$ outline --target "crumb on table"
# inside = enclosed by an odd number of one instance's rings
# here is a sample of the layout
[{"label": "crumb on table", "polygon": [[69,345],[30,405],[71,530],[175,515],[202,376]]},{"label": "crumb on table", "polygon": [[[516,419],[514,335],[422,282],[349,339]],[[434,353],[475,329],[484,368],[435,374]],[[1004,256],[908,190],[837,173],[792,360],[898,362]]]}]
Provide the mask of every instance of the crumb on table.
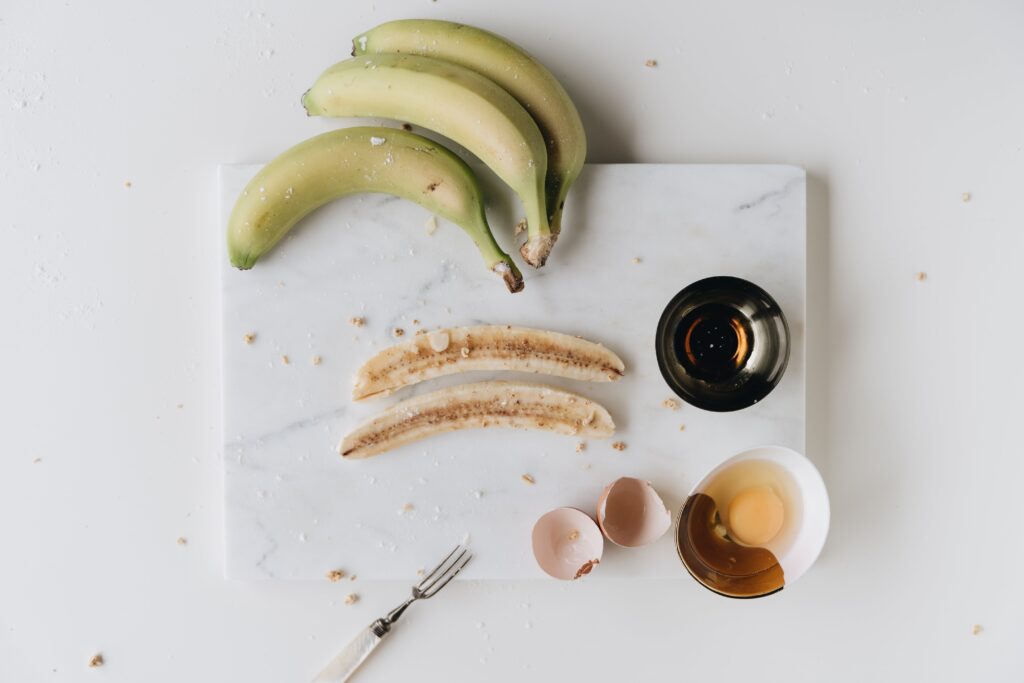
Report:
[{"label": "crumb on table", "polygon": [[406,514],[412,511],[414,508],[413,504],[409,503],[405,503],[400,509],[399,514]]},{"label": "crumb on table", "polygon": [[397,327],[393,329],[392,333],[394,337],[398,338],[404,336],[405,332],[406,331],[402,328]]},{"label": "crumb on table", "polygon": [[[327,572],[325,576],[328,580],[332,582],[336,582],[342,579],[346,575],[344,571],[340,569],[334,569]],[[352,578],[355,579],[354,575]]]},{"label": "crumb on table", "polygon": [[581,453],[586,449],[587,445],[585,441],[579,441],[575,446],[575,453]]},{"label": "crumb on table", "polygon": [[681,424],[679,428],[679,431],[684,431],[686,430],[686,426],[685,424]]},{"label": "crumb on table", "polygon": [[245,344],[250,345],[254,343],[256,336],[255,332],[250,332],[243,335],[243,340]]},{"label": "crumb on table", "polygon": [[344,599],[344,603],[347,605],[351,605],[355,603],[359,600],[359,596],[354,593],[349,593]]},{"label": "crumb on table", "polygon": [[428,236],[432,235],[437,231],[438,225],[436,217],[432,215],[426,221],[424,225],[426,232]]},{"label": "crumb on table", "polygon": [[288,355],[282,355],[281,357],[281,361],[283,365],[290,365],[290,359]]},{"label": "crumb on table", "polygon": [[124,187],[129,189],[133,187],[133,182],[130,180],[126,180],[124,183]]},{"label": "crumb on table", "polygon": [[185,537],[178,537],[176,540],[177,545],[182,546],[187,545],[188,541]]},{"label": "crumb on table", "polygon": [[642,261],[640,257],[632,257],[631,262],[635,265],[639,265]]},{"label": "crumb on table", "polygon": [[37,464],[42,462],[42,457],[34,457],[32,461],[33,464]]},{"label": "crumb on table", "polygon": [[424,568],[420,568],[416,570],[416,575],[420,577],[424,576],[426,572]]},{"label": "crumb on table", "polygon": [[320,365],[322,361],[322,357],[319,355],[314,355],[311,360],[312,365],[316,366]]},{"label": "crumb on table", "polygon": [[616,441],[611,444],[612,448],[617,451],[623,451],[627,448],[625,442],[621,441]]},{"label": "crumb on table", "polygon": [[361,317],[353,317],[349,319],[349,323],[353,326],[358,327],[363,327],[365,324],[365,318]]},{"label": "crumb on table", "polygon": [[574,541],[578,539],[580,535],[579,531],[574,529],[574,530],[569,533],[568,540],[570,541]]},{"label": "crumb on table", "polygon": [[970,202],[972,198],[972,194],[969,192],[965,192],[961,194],[961,199],[963,203],[965,203]]},{"label": "crumb on table", "polygon": [[975,624],[972,628],[972,635],[976,636],[982,633],[984,629],[983,628],[980,624]]},{"label": "crumb on table", "polygon": [[522,474],[521,478],[524,482],[531,485],[535,484],[535,479],[532,475],[528,474]]},{"label": "crumb on table", "polygon": [[667,398],[662,402],[662,406],[668,409],[672,410],[676,410],[679,404],[677,400],[673,398]]},{"label": "crumb on table", "polygon": [[644,63],[645,68],[646,67],[651,68],[657,67],[658,63],[656,59],[646,59]]},{"label": "crumb on table", "polygon": [[927,273],[921,271],[915,274],[915,279],[920,282],[927,280]]},{"label": "crumb on table", "polygon": [[104,665],[105,661],[103,655],[100,653],[96,653],[89,661],[88,666],[91,668],[96,668]]}]

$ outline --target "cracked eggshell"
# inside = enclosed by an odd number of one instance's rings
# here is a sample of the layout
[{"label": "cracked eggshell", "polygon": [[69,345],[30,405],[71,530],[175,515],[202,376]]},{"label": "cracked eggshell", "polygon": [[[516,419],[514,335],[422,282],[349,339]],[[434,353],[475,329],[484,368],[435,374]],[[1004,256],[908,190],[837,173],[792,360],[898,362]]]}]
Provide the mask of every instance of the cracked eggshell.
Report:
[{"label": "cracked eggshell", "polygon": [[575,508],[563,507],[550,511],[539,518],[533,527],[532,536],[533,553],[538,564],[543,571],[554,578],[564,580],[574,580],[586,575],[599,563],[603,553],[604,542],[600,529],[590,516]]},{"label": "cracked eggshell", "polygon": [[640,547],[651,543],[662,537],[672,524],[671,514],[650,482],[630,477],[621,477],[605,488],[598,501],[597,510],[598,523],[605,536],[615,544],[624,547]]}]

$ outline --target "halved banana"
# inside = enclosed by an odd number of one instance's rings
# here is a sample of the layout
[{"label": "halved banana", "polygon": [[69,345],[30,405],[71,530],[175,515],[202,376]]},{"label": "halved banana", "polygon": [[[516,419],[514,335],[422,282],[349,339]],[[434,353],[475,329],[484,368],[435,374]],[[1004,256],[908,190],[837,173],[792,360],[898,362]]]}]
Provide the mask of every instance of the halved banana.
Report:
[{"label": "halved banana", "polygon": [[419,335],[383,350],[371,358],[357,371],[353,393],[354,400],[383,396],[419,382],[446,375],[470,371],[513,371],[544,374],[587,381],[614,381],[623,375],[624,365],[617,355],[602,345],[562,333],[503,325],[477,326],[447,328]]},{"label": "halved banana", "polygon": [[607,410],[599,404],[584,397],[553,387],[528,383],[492,381],[453,386],[403,401],[360,425],[344,438],[339,447],[341,456],[354,459],[370,457],[413,441],[449,431],[477,428],[500,427],[546,430],[562,434],[604,438],[614,434],[614,424]]}]

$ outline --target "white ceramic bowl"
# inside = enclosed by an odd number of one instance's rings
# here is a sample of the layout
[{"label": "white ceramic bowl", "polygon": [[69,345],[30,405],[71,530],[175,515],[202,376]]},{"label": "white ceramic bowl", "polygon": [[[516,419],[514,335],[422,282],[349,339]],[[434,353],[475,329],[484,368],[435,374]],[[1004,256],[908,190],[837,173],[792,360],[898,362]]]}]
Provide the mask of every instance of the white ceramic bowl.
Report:
[{"label": "white ceramic bowl", "polygon": [[[714,591],[732,597],[763,597],[793,583],[812,566],[824,546],[830,521],[830,507],[826,487],[818,471],[806,457],[791,449],[778,446],[762,446],[732,456],[712,469],[697,482],[684,504],[677,526],[677,549],[685,567],[697,581]],[[728,482],[743,478],[736,473],[758,472],[765,462],[769,471],[774,466],[783,474],[786,504],[786,518],[780,531],[760,549],[746,547],[731,539],[726,533],[724,524],[716,524],[722,513],[708,501],[712,493],[724,498]],[[725,501],[715,499],[714,504],[727,505]]]}]

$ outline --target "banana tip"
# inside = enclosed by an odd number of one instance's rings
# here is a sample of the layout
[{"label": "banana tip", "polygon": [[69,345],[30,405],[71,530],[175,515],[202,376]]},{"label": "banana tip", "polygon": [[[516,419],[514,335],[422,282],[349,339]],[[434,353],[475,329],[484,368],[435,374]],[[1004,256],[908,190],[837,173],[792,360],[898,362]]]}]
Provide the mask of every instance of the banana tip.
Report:
[{"label": "banana tip", "polygon": [[498,273],[503,279],[507,288],[510,293],[516,293],[522,291],[525,287],[521,272],[510,262],[499,262],[493,268],[494,272]]},{"label": "banana tip", "polygon": [[528,239],[521,247],[520,252],[526,262],[535,268],[540,268],[544,266],[557,239],[557,234],[545,234],[543,235],[532,235]]}]

